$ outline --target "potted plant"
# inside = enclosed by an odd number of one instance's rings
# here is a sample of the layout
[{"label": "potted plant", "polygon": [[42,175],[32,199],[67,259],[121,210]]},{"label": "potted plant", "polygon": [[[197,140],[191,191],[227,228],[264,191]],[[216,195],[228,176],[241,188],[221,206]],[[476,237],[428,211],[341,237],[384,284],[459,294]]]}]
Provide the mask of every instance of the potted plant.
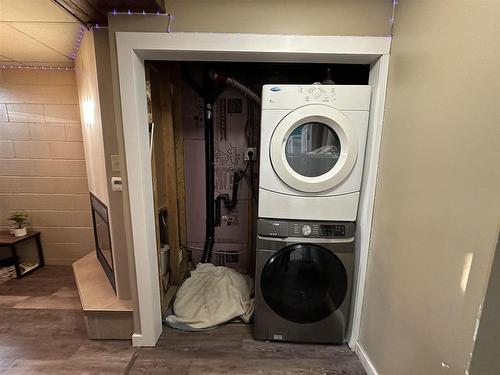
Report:
[{"label": "potted plant", "polygon": [[13,231],[14,232],[14,236],[19,237],[27,235],[28,216],[27,214],[21,211],[15,211],[8,219],[11,221],[15,222],[15,227]]}]

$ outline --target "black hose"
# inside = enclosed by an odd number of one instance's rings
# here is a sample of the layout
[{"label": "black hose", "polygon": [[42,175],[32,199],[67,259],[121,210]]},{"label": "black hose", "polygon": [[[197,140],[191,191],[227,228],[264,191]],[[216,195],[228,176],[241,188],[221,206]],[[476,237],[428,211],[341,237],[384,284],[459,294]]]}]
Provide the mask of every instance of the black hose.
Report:
[{"label": "black hose", "polygon": [[211,259],[212,251],[215,240],[215,204],[214,200],[215,188],[214,163],[214,141],[213,106],[213,101],[205,99],[204,133],[205,135],[205,164],[206,186],[206,233],[204,246],[204,250],[201,261],[203,263],[209,263]]}]

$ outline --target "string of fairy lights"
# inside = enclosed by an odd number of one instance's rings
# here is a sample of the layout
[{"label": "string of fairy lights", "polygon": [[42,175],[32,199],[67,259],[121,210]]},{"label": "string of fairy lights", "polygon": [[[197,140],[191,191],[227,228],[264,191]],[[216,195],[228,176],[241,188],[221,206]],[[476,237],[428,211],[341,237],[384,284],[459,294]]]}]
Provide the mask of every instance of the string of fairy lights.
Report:
[{"label": "string of fairy lights", "polygon": [[[68,71],[73,71],[76,69],[72,66],[37,65],[22,64],[16,63],[0,63],[0,69],[18,69],[35,70]],[[125,15],[132,16],[161,16],[168,17],[168,24],[166,32],[170,34],[173,19],[173,15],[169,13],[161,13],[158,11],[154,13],[144,11],[136,12],[129,10],[125,12],[121,12],[113,10],[107,14],[113,16]],[[86,27],[81,26],[75,40],[72,52],[69,58],[74,61],[76,58],[86,30],[99,29],[106,28],[106,25],[98,24],[91,24]]]},{"label": "string of fairy lights", "polygon": [[392,0],[392,12],[391,17],[389,21],[390,27],[390,31],[389,36],[393,37],[393,32],[395,20],[395,16],[396,8],[398,4],[398,0]]}]

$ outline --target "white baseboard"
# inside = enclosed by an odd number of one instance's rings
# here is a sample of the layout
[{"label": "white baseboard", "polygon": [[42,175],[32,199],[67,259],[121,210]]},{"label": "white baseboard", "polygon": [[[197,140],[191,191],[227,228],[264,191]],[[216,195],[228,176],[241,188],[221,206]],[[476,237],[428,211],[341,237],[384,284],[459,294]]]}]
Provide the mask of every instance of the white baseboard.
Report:
[{"label": "white baseboard", "polygon": [[370,360],[362,346],[358,343],[356,345],[356,352],[361,363],[367,374],[368,375],[378,375],[377,371]]},{"label": "white baseboard", "polygon": [[143,345],[143,337],[142,335],[137,333],[133,333],[132,338],[132,343],[133,347],[142,347]]}]

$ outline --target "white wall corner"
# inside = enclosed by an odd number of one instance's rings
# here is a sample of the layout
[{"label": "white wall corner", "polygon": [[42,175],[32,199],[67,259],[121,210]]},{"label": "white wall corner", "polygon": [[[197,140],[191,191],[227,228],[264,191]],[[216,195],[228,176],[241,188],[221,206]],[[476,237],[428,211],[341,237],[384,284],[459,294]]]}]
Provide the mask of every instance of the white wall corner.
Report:
[{"label": "white wall corner", "polygon": [[355,351],[363,367],[367,374],[368,375],[378,375],[378,373],[363,347],[358,343],[356,345],[356,349]]},{"label": "white wall corner", "polygon": [[142,335],[137,333],[134,333],[132,336],[132,345],[135,347],[141,347],[144,341]]}]

